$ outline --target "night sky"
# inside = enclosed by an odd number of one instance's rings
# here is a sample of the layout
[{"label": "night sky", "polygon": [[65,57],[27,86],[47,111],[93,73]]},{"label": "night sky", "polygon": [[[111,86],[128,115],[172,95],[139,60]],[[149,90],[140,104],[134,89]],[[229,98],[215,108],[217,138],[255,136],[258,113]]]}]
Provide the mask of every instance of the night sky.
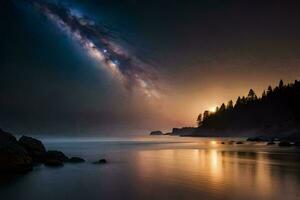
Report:
[{"label": "night sky", "polygon": [[31,0],[1,0],[0,5],[0,93],[0,127],[20,133],[63,135],[113,135],[144,134],[151,130],[160,129],[167,130],[173,127],[194,125],[197,114],[238,96],[246,94],[251,87],[260,95],[263,89],[270,85],[276,85],[280,79],[289,82],[300,78],[300,15],[299,11],[300,3],[284,1],[223,1],[211,0],[207,1],[127,0],[63,0],[59,1]]}]

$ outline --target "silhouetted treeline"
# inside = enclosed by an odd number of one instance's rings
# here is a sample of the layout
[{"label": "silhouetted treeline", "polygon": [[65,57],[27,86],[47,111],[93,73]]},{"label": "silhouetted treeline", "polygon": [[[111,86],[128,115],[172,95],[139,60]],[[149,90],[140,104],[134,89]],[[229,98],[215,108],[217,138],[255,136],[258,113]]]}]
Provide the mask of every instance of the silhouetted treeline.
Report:
[{"label": "silhouetted treeline", "polygon": [[258,97],[253,89],[251,89],[246,97],[238,97],[235,104],[230,100],[227,104],[223,103],[220,107],[217,107],[215,112],[206,111],[198,116],[198,127],[203,128],[216,130],[233,129],[265,129],[276,126],[287,125],[297,125],[300,121],[300,81],[296,81],[293,83],[285,85],[281,79],[278,86],[273,89],[270,85],[265,92],[264,90],[260,97]]}]

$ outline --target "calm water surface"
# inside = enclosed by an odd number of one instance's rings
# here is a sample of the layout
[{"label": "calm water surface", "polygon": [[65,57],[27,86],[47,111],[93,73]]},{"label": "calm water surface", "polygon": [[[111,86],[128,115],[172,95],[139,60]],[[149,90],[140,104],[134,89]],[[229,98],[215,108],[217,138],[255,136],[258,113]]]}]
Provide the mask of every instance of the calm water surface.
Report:
[{"label": "calm water surface", "polygon": [[[226,140],[209,138],[149,137],[150,138],[114,139],[80,140],[75,141],[59,140],[50,140],[46,143],[47,149],[60,149],[70,156],[80,156],[86,159],[87,163],[79,164],[67,164],[60,168],[51,168],[41,165],[35,168],[34,171],[7,184],[0,186],[0,199],[11,200],[25,199],[32,200],[51,200],[108,199],[149,199],[153,200],[168,199],[202,199],[206,200],[215,199],[276,199],[280,200],[299,199],[300,195],[300,149],[294,148],[282,148],[266,146],[264,143],[260,144],[224,145],[220,144],[218,140]],[[90,163],[100,158],[107,158],[108,162],[106,165],[94,165]]]}]

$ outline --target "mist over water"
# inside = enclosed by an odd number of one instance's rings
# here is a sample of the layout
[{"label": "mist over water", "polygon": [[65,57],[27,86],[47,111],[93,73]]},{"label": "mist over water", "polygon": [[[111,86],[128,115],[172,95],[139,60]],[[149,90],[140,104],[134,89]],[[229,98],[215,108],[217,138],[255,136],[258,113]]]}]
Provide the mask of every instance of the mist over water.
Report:
[{"label": "mist over water", "polygon": [[[60,149],[70,156],[80,156],[86,159],[86,163],[80,164],[67,164],[60,168],[51,168],[40,165],[34,171],[19,178],[0,188],[0,195],[5,199],[47,199],[160,199],[296,199],[300,194],[300,169],[299,148],[289,148],[269,147],[264,144],[222,145],[213,138],[206,138],[149,137],[145,138],[108,138],[104,139],[79,141],[63,140],[52,140],[46,141],[46,148],[51,149]],[[109,162],[105,165],[93,165],[91,162],[105,157]]]}]

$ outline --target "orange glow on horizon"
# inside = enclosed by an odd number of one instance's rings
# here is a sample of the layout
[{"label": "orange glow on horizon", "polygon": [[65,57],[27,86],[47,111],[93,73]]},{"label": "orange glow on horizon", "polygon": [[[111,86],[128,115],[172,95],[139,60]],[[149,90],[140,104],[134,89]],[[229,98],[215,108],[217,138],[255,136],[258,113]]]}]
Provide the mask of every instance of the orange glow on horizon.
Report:
[{"label": "orange glow on horizon", "polygon": [[212,106],[214,107],[210,107],[209,111],[214,113],[215,111],[216,113],[216,106]]}]

